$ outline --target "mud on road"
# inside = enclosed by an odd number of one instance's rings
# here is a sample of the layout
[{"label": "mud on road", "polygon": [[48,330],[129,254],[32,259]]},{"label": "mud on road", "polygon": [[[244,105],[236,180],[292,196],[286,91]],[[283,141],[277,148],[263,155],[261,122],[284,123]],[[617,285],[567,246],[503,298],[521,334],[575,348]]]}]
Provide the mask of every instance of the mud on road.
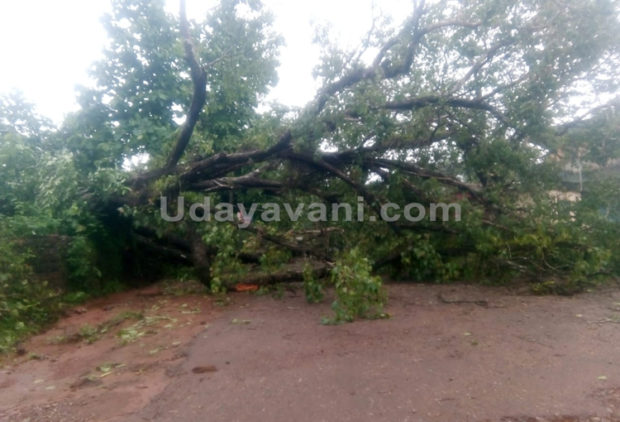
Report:
[{"label": "mud on road", "polygon": [[[570,297],[518,295],[507,290],[474,286],[396,284],[388,285],[390,319],[331,326],[320,325],[321,316],[330,315],[329,304],[307,305],[301,292],[287,292],[282,299],[245,293],[231,295],[229,306],[218,306],[212,298],[200,294],[173,296],[158,288],[128,292],[87,304],[85,308],[25,344],[26,354],[6,363],[0,373],[0,420],[15,421],[496,421],[511,422],[550,421],[620,421],[620,290],[616,288]],[[91,341],[78,331],[77,341],[62,343],[62,335],[73,340],[77,326],[103,327],[120,314],[131,315]]]}]

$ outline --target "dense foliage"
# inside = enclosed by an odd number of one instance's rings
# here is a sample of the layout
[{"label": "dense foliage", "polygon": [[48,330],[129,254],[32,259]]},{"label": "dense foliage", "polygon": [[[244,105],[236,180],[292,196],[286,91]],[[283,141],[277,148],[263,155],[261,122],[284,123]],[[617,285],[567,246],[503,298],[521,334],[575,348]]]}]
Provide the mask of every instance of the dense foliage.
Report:
[{"label": "dense foliage", "polygon": [[[0,106],[0,218],[3,229],[0,296],[2,325],[22,324],[18,314],[46,299],[33,295],[26,304],[19,296],[29,296],[28,251],[19,249],[20,240],[32,235],[61,234],[73,238],[67,258],[71,289],[97,294],[117,288],[122,280],[159,276],[172,268],[189,267],[214,291],[222,291],[243,279],[261,283],[303,278],[311,301],[324,298],[320,278],[330,272],[336,295],[336,320],[381,314],[382,295],[379,274],[419,281],[475,280],[496,283],[520,277],[531,280],[538,291],[570,291],[619,273],[620,259],[617,255],[620,141],[617,93],[620,35],[617,4],[611,0],[511,1],[498,0],[414,2],[413,14],[399,26],[379,19],[356,50],[344,51],[331,42],[328,31],[317,34],[324,55],[315,72],[322,85],[313,102],[300,109],[258,106],[277,78],[278,49],[283,40],[271,29],[272,17],[257,0],[222,0],[202,22],[188,22],[182,7],[179,19],[165,12],[163,0],[115,0],[112,14],[104,19],[110,40],[104,59],[93,67],[96,86],[80,90],[80,109],[55,129],[17,95],[4,97]],[[281,205],[349,203],[364,210],[365,222],[254,219],[241,229],[236,212],[267,201]],[[161,198],[166,195],[173,210],[180,194],[187,203],[209,201],[234,203],[232,222],[165,222],[160,215]],[[403,206],[414,201],[427,209],[434,203],[455,203],[461,207],[461,219],[387,222],[378,218],[388,201]],[[568,191],[582,197],[580,201],[566,201]],[[569,181],[577,173],[579,184]]]}]

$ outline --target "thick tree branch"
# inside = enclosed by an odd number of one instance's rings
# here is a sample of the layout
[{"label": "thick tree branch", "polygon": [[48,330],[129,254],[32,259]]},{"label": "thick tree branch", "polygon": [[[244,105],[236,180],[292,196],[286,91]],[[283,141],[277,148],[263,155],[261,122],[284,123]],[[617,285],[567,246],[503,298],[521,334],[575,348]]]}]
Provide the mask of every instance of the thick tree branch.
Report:
[{"label": "thick tree branch", "polygon": [[[422,27],[421,22],[426,10],[424,1],[420,1],[416,6],[413,16],[407,21],[397,35],[386,42],[378,52],[370,67],[360,67],[352,70],[341,78],[325,86],[316,97],[316,115],[322,110],[330,97],[364,80],[371,80],[375,78],[388,79],[394,78],[409,72],[413,63],[417,48],[423,37],[432,32],[447,27],[454,26],[470,28],[476,28],[481,24],[456,19],[439,22]],[[403,42],[405,40],[410,40],[406,50],[406,54],[402,62],[396,65],[390,61],[384,60],[390,50],[395,46]]]},{"label": "thick tree branch", "polygon": [[386,159],[366,159],[367,163],[380,167],[387,168],[399,169],[424,179],[434,179],[444,184],[456,187],[458,189],[466,192],[479,201],[484,202],[482,198],[480,189],[472,185],[460,181],[454,178],[438,172],[424,169],[412,163]]},{"label": "thick tree branch", "polygon": [[[245,284],[257,285],[260,286],[279,283],[296,282],[303,280],[304,272],[304,267],[297,265],[290,265],[275,272],[256,272],[244,277],[240,280]],[[319,279],[328,276],[331,266],[327,263],[316,262],[312,264],[312,272],[313,276]],[[232,287],[227,283],[228,288]]]},{"label": "thick tree branch", "polygon": [[200,181],[222,176],[234,170],[246,165],[263,161],[280,153],[290,148],[292,136],[290,131],[286,131],[280,138],[276,144],[265,150],[258,150],[227,154],[222,153],[216,154],[207,158],[193,162],[184,170],[179,169],[180,177],[181,184],[191,184]]},{"label": "thick tree branch", "polygon": [[284,185],[279,181],[264,179],[256,176],[258,172],[254,171],[245,175],[237,177],[226,177],[207,180],[193,184],[189,189],[207,192],[241,189],[258,188],[262,189],[265,191],[279,191]]},{"label": "thick tree branch", "polygon": [[195,126],[198,120],[199,115],[206,101],[206,90],[207,78],[205,70],[201,67],[195,55],[185,8],[185,0],[180,0],[180,27],[185,53],[185,58],[190,68],[191,77],[193,85],[193,94],[189,110],[185,121],[182,126],[174,146],[168,157],[164,169],[165,173],[169,172],[174,168],[184,152],[191,138]]}]

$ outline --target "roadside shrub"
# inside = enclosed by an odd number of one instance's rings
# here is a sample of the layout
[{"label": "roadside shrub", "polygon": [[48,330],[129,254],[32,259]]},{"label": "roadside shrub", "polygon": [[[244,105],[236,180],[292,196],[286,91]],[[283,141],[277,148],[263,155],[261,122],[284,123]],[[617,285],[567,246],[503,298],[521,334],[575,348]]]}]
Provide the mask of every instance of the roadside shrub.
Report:
[{"label": "roadside shrub", "polygon": [[321,302],[324,298],[325,294],[324,290],[323,283],[315,277],[312,267],[307,261],[303,268],[303,281],[305,296],[308,303],[317,303]]},{"label": "roadside shrub", "polygon": [[72,290],[97,293],[101,290],[101,284],[102,272],[96,267],[97,257],[97,251],[94,244],[85,236],[75,236],[70,243],[67,253],[66,261],[70,286]]},{"label": "roadside shrub", "polygon": [[28,252],[18,252],[19,246],[16,241],[7,238],[6,233],[2,233],[3,240],[0,244],[0,353],[5,353],[11,351],[17,342],[27,335],[35,332],[58,316],[60,309],[58,298],[58,293],[49,288],[46,282],[37,282],[33,276],[32,270],[26,261],[30,258]]},{"label": "roadside shrub", "polygon": [[222,294],[227,290],[227,286],[235,283],[241,276],[245,274],[245,270],[239,258],[240,244],[237,231],[230,225],[219,224],[210,226],[203,235],[203,239],[206,244],[210,246],[217,245],[218,249],[217,253],[211,265],[210,271],[211,275],[210,286],[209,286],[211,293],[218,294]]},{"label": "roadside shrub", "polygon": [[383,310],[387,297],[380,277],[371,275],[372,267],[367,258],[361,255],[358,249],[354,248],[343,254],[337,261],[331,272],[331,281],[335,288],[336,298],[332,305],[332,309],[335,313],[334,317],[324,319],[323,323],[334,324],[345,322],[351,322],[357,318],[365,318],[370,319],[387,317]]}]

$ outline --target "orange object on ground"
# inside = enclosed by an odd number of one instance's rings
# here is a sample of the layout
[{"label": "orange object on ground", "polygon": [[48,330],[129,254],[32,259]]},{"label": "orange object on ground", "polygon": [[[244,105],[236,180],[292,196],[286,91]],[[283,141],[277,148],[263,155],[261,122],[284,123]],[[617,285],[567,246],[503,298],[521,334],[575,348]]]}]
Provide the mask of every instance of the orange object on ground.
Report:
[{"label": "orange object on ground", "polygon": [[259,287],[258,285],[252,284],[241,284],[243,283],[235,285],[235,291],[239,292],[252,291],[257,291]]}]

